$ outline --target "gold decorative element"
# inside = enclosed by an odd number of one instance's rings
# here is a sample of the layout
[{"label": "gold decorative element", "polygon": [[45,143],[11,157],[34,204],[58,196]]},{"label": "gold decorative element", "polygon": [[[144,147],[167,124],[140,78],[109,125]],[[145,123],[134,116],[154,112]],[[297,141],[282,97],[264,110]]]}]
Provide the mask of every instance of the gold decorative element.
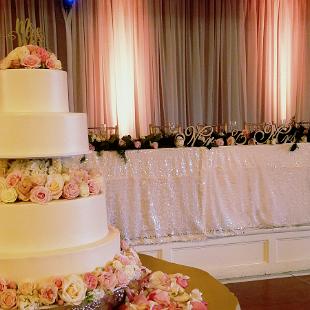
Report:
[{"label": "gold decorative element", "polygon": [[18,46],[31,45],[38,45],[42,47],[44,47],[45,43],[45,39],[41,29],[38,27],[35,28],[28,17],[26,20],[20,20],[18,17],[16,20],[16,28],[7,35],[7,37],[12,39],[13,40],[17,39],[18,43]]}]

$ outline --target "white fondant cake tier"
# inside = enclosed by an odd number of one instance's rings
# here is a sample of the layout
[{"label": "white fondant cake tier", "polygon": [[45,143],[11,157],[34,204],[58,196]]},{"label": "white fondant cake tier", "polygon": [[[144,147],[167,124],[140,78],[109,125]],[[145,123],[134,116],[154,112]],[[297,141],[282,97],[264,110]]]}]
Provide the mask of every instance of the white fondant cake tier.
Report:
[{"label": "white fondant cake tier", "polygon": [[3,112],[69,112],[68,99],[67,74],[65,71],[58,70],[38,69],[10,69],[8,70],[0,70],[0,113]]},{"label": "white fondant cake tier", "polygon": [[104,195],[97,195],[71,200],[55,200],[43,205],[36,204],[29,202],[23,202],[11,204],[0,203],[0,256],[9,255],[9,256],[20,255],[24,253],[33,253],[79,246],[95,242],[101,239],[108,233],[107,218],[105,199]]},{"label": "white fondant cake tier", "polygon": [[87,133],[87,125],[86,114],[82,113],[0,113],[0,158],[27,158],[50,157],[60,157],[84,154],[89,152]]},{"label": "white fondant cake tier", "polygon": [[79,274],[92,271],[98,267],[103,267],[108,261],[112,260],[114,256],[120,252],[120,238],[119,231],[111,227],[107,236],[98,242],[79,247],[53,251],[36,253],[28,253],[25,255],[18,255],[4,256],[0,254],[0,275],[7,279],[12,279],[19,283],[25,281],[36,281],[54,276],[60,276],[72,274]]}]

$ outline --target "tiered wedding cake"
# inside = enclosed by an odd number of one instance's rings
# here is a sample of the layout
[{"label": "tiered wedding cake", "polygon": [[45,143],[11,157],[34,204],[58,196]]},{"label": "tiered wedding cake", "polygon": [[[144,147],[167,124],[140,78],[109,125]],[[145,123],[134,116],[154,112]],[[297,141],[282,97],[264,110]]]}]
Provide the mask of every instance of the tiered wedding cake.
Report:
[{"label": "tiered wedding cake", "polygon": [[[51,200],[43,205],[29,201],[25,202],[6,203],[0,202],[0,277],[20,283],[26,281],[36,282],[42,279],[52,276],[63,276],[71,274],[80,274],[93,271],[97,267],[102,266],[119,252],[120,243],[118,230],[112,228],[108,228],[105,198],[102,194],[72,199],[63,199]],[[32,158],[50,158],[71,156],[88,153],[87,124],[86,115],[81,113],[69,113],[68,103],[67,76],[66,72],[60,70],[22,68],[14,69],[0,70],[0,158],[5,159]],[[28,57],[29,64],[30,68],[32,60]]]}]

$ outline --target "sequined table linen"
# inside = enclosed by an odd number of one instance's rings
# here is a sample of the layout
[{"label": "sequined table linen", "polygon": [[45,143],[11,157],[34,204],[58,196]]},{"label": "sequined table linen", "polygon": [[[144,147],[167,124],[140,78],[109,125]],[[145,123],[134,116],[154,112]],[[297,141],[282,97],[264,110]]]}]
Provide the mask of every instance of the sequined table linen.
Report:
[{"label": "sequined table linen", "polygon": [[129,239],[133,245],[173,241],[203,240],[207,237],[230,234],[240,234],[252,229],[283,227],[310,224],[310,144],[299,144],[299,149],[289,153],[289,144],[278,145],[240,146],[213,148],[209,150],[205,148],[192,148],[125,151],[128,159],[126,165],[116,152],[103,152],[100,158],[100,165],[103,169],[107,182],[107,200],[108,216],[111,223],[120,229],[124,238]]}]

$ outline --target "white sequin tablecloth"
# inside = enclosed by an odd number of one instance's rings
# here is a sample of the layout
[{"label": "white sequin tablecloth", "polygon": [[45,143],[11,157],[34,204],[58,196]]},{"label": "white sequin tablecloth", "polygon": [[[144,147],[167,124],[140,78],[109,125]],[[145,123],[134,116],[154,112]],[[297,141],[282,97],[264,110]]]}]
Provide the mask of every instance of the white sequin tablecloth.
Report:
[{"label": "white sequin tablecloth", "polygon": [[128,161],[126,165],[116,152],[103,152],[99,160],[107,181],[107,204],[109,221],[121,230],[122,236],[133,244],[146,244],[173,241],[201,240],[221,235],[241,234],[252,229],[283,227],[301,225],[310,225],[310,144],[300,144],[296,151],[290,153],[288,144],[278,145],[240,146],[214,148],[210,150],[203,148],[191,148],[126,151]]}]

